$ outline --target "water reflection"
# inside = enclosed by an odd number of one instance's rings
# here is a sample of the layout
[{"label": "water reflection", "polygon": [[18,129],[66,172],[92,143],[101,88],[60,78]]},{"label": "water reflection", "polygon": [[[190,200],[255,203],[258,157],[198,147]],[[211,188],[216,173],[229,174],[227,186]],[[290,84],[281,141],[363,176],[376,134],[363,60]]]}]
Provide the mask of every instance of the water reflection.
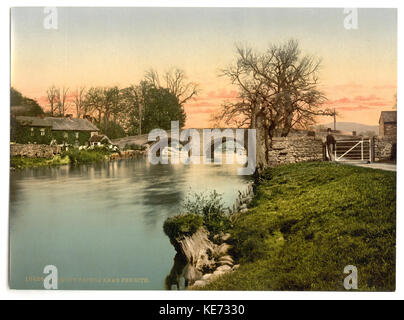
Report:
[{"label": "water reflection", "polygon": [[[11,274],[10,284],[13,288],[42,289],[42,283],[27,281],[27,277],[42,276],[44,265],[53,264],[58,266],[60,276],[66,278],[92,277],[99,279],[115,277],[136,279],[145,278],[148,282],[115,283],[67,282],[60,285],[60,289],[165,289],[167,282],[167,273],[171,275],[171,279],[176,279],[182,263],[178,256],[173,269],[172,264],[176,252],[161,229],[166,217],[178,214],[181,202],[189,191],[200,192],[214,189],[223,194],[225,202],[230,206],[234,201],[238,191],[248,182],[248,177],[236,175],[237,166],[197,165],[150,165],[142,158],[76,166],[66,166],[18,170],[10,173],[10,240]],[[175,281],[177,287],[181,287],[181,278]]]}]

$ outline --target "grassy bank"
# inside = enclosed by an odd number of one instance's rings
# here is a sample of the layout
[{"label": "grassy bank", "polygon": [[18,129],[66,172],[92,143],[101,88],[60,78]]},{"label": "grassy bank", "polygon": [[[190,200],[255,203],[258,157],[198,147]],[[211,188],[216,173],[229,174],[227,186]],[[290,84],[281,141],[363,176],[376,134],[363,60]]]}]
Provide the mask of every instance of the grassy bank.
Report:
[{"label": "grassy bank", "polygon": [[56,155],[51,158],[31,158],[27,157],[15,156],[11,157],[10,162],[10,167],[15,169],[19,169],[32,167],[51,166],[70,164],[79,164],[97,162],[102,161],[107,159],[110,153],[102,149],[96,150],[85,150],[71,149],[71,150],[64,152],[60,155]]},{"label": "grassy bank", "polygon": [[31,158],[27,157],[15,156],[11,157],[10,162],[10,167],[16,169],[20,169],[34,167],[52,166],[68,164],[71,162],[67,156],[62,156],[58,155],[51,158]]},{"label": "grassy bank", "polygon": [[343,281],[346,276],[343,272],[345,265],[355,265],[358,269],[358,282],[359,290],[395,290],[395,269],[396,173],[328,163],[303,163],[274,168],[265,172],[257,189],[257,194],[248,213],[240,215],[234,222],[231,232],[233,237],[234,255],[241,265],[240,269],[215,281],[203,289],[211,290],[344,290]]}]

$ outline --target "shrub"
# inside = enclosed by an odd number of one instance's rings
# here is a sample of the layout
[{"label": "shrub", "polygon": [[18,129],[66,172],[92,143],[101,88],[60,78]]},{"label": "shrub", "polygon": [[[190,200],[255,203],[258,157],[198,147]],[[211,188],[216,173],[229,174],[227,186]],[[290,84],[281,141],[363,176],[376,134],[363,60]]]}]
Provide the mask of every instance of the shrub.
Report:
[{"label": "shrub", "polygon": [[107,155],[109,154],[109,151],[102,148],[98,148],[93,150],[79,150],[74,148],[64,152],[62,156],[68,156],[72,164],[89,163],[93,162],[97,162],[105,160]]},{"label": "shrub", "polygon": [[203,226],[203,219],[201,216],[193,214],[181,214],[176,216],[168,218],[163,225],[163,229],[165,233],[170,239],[170,240],[174,240],[179,237],[184,236],[192,236],[199,228]]},{"label": "shrub", "polygon": [[224,213],[224,207],[223,202],[222,195],[215,190],[208,194],[202,193],[199,194],[195,193],[188,196],[184,202],[182,206],[184,212],[193,214],[198,215],[202,217],[204,225],[210,233],[212,235],[227,231],[230,227],[230,223],[229,216]]}]

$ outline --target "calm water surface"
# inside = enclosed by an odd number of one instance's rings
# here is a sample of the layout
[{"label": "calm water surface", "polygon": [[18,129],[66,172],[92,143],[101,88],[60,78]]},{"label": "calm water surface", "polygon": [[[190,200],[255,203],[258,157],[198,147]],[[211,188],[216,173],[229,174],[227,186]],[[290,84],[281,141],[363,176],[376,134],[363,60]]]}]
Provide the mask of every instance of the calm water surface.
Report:
[{"label": "calm water surface", "polygon": [[10,225],[11,287],[25,289],[43,289],[43,270],[46,265],[56,265],[59,273],[59,289],[165,289],[165,279],[172,268],[175,251],[161,228],[166,218],[179,212],[182,201],[189,192],[206,192],[215,189],[222,194],[227,205],[232,205],[236,198],[238,190],[243,190],[248,182],[248,177],[237,176],[237,165],[151,165],[143,158],[132,160],[122,160],[88,165],[25,169],[11,172],[10,183]]}]

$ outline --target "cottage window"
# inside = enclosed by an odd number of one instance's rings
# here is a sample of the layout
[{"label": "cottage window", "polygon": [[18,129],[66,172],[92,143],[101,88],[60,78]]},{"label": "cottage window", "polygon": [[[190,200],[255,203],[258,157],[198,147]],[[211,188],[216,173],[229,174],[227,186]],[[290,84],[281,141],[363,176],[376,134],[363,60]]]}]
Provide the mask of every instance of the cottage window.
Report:
[{"label": "cottage window", "polygon": [[41,136],[45,136],[45,129],[43,128],[40,129],[40,134]]},{"label": "cottage window", "polygon": [[64,137],[65,138],[67,139],[68,137],[68,133],[66,132],[65,131],[63,135]]},{"label": "cottage window", "polygon": [[79,132],[75,132],[75,135],[76,139],[79,139]]},{"label": "cottage window", "polygon": [[34,136],[34,128],[31,127],[30,131],[31,129],[31,136]]}]

